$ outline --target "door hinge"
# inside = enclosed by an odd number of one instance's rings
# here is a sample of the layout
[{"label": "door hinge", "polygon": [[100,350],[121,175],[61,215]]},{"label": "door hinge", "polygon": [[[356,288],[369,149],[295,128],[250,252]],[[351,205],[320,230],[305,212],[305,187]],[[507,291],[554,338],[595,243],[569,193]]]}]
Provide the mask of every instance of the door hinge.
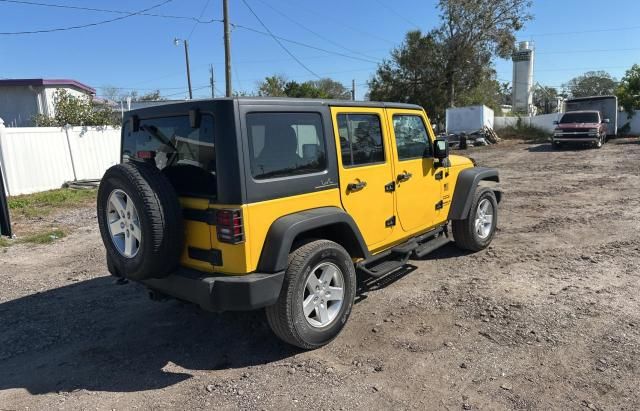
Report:
[{"label": "door hinge", "polygon": [[393,181],[385,185],[385,192],[394,192],[396,189],[396,183]]},{"label": "door hinge", "polygon": [[435,210],[439,210],[443,208],[443,204],[444,205],[442,200],[439,201],[439,202],[435,204]]},{"label": "door hinge", "polygon": [[392,227],[396,225],[396,218],[397,217],[393,216],[391,217],[385,221],[385,227]]},{"label": "door hinge", "polygon": [[443,173],[444,172],[440,171],[436,173],[434,177],[435,177],[435,180],[442,180],[443,178]]}]

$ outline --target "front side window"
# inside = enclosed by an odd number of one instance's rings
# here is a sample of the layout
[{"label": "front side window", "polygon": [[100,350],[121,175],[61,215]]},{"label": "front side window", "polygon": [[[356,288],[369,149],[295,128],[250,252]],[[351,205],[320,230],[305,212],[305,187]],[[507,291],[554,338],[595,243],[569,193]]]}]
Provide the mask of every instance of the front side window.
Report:
[{"label": "front side window", "polygon": [[211,196],[216,196],[216,171],[214,129],[214,121],[213,116],[202,114],[198,127],[191,127],[191,123],[188,115],[144,119],[140,119],[138,128],[135,132],[129,123],[124,124],[123,161],[131,160],[142,161],[153,164],[167,176],[178,193],[182,195]]},{"label": "front side window", "polygon": [[382,163],[385,161],[384,150],[380,119],[378,115],[372,114],[339,114],[337,117],[339,133],[342,162],[344,167],[357,166],[378,163]]},{"label": "front side window", "polygon": [[326,150],[322,125],[322,119],[320,113],[249,113],[246,117],[251,170],[254,179],[265,179],[300,175],[324,171],[326,167]]},{"label": "front side window", "polygon": [[393,124],[399,160],[403,160],[430,157],[432,156],[430,143],[427,131],[423,121],[421,117],[416,115],[393,115]]}]

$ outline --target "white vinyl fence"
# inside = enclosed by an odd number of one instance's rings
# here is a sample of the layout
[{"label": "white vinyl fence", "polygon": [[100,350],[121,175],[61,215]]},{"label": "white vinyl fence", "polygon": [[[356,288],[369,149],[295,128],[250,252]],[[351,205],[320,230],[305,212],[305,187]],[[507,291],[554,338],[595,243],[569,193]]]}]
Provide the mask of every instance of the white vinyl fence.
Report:
[{"label": "white vinyl fence", "polygon": [[7,194],[11,196],[39,192],[59,188],[67,181],[90,179],[100,179],[108,167],[119,162],[120,144],[120,129],[109,127],[33,127],[5,128],[0,121],[0,164]]},{"label": "white vinyl fence", "polygon": [[[534,126],[552,132],[556,126],[552,122],[558,119],[561,113],[554,113],[550,114],[542,115],[531,117],[521,117],[521,124],[527,126]],[[618,112],[618,127],[620,128],[629,122],[630,128],[628,134],[636,136],[640,134],[640,111],[636,111],[636,114],[631,118],[629,118],[626,112]],[[496,117],[494,119],[494,128],[497,130],[510,126],[515,126],[518,121],[518,117]]]}]

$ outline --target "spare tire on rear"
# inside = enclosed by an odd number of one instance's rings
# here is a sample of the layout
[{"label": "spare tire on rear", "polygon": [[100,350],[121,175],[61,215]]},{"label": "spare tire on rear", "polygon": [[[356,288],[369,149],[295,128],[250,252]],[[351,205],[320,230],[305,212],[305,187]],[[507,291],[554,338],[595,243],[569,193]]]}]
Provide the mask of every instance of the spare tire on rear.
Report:
[{"label": "spare tire on rear", "polygon": [[129,162],[111,167],[106,172],[99,186],[97,202],[97,216],[102,239],[107,251],[107,256],[118,275],[134,280],[167,277],[178,265],[183,243],[183,234],[181,210],[177,194],[167,178],[153,165],[137,162]]}]

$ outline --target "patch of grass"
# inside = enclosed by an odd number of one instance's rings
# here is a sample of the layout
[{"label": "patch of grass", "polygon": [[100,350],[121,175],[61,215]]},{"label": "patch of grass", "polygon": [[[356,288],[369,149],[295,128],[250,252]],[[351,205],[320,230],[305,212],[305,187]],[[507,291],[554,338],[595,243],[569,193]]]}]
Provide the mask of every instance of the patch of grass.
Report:
[{"label": "patch of grass", "polygon": [[61,189],[26,195],[15,196],[8,199],[8,205],[11,210],[16,213],[28,217],[50,214],[54,209],[69,207],[96,200],[97,189],[78,190],[67,188]]},{"label": "patch of grass", "polygon": [[12,240],[9,239],[5,237],[0,236],[0,247],[8,247],[12,245],[13,244]]},{"label": "patch of grass", "polygon": [[551,136],[551,133],[543,129],[533,126],[520,125],[518,126],[508,126],[497,131],[500,138],[507,139],[519,139],[531,142],[547,142]]},{"label": "patch of grass", "polygon": [[61,230],[55,229],[53,230],[47,231],[30,235],[20,239],[18,241],[22,243],[43,244],[47,244],[51,243],[56,240],[65,236],[65,233]]}]

